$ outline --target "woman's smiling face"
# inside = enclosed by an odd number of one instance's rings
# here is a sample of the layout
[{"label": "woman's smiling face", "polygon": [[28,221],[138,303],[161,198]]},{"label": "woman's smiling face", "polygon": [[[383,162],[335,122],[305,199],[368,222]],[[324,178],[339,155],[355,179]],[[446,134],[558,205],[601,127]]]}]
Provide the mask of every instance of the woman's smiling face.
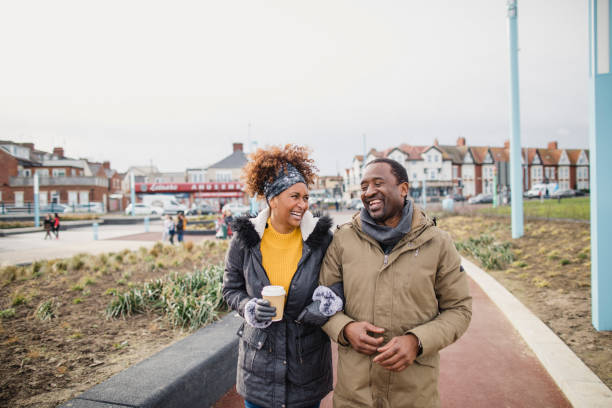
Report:
[{"label": "woman's smiling face", "polygon": [[308,207],[308,203],[309,195],[307,186],[303,183],[296,183],[281,193],[270,200],[271,216],[271,221],[275,230],[281,233],[288,233],[292,231],[300,225],[303,216]]}]

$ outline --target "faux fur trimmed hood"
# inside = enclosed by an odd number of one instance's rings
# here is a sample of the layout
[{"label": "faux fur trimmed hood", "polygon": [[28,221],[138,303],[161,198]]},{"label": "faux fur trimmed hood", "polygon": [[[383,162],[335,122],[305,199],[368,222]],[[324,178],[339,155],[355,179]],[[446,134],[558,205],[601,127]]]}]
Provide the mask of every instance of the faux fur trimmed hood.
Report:
[{"label": "faux fur trimmed hood", "polygon": [[[238,217],[232,224],[233,231],[236,232],[246,247],[251,248],[260,243],[267,225],[267,221],[270,215],[269,207],[261,211],[255,218],[245,217]],[[318,248],[324,243],[329,231],[333,224],[332,219],[326,215],[316,218],[310,211],[306,211],[300,224],[300,228],[303,241],[312,249]]]}]

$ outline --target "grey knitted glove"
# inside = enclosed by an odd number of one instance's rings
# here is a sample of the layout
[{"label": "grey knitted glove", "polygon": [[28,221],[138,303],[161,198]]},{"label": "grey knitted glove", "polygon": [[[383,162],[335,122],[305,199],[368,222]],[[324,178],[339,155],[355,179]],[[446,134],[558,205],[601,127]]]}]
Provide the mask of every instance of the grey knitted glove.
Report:
[{"label": "grey knitted glove", "polygon": [[245,306],[244,316],[247,323],[256,328],[266,328],[272,323],[272,319],[276,314],[276,308],[270,305],[269,300],[254,298],[249,300]]}]

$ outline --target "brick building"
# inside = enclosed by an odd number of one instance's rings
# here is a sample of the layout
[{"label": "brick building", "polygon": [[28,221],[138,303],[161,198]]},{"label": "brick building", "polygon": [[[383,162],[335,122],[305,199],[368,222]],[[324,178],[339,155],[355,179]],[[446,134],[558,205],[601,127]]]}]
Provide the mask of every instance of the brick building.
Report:
[{"label": "brick building", "polygon": [[[459,137],[455,146],[437,144],[437,139],[431,146],[414,146],[405,144],[380,151],[372,149],[365,158],[366,163],[378,157],[389,157],[401,163],[407,170],[411,186],[411,196],[419,197],[423,180],[426,182],[428,197],[437,197],[453,193],[469,197],[482,193],[492,194],[496,185],[499,192],[510,189],[510,149],[509,142],[505,142],[503,147],[481,146],[468,146],[465,138]],[[557,184],[559,189],[589,190],[589,151],[585,149],[559,149],[557,142],[549,142],[546,148],[522,148],[523,188],[525,192],[536,184],[549,183]],[[358,155],[353,158],[353,166],[346,170],[344,177],[345,189],[345,199],[360,197],[359,181],[362,173],[363,156]]]},{"label": "brick building", "polygon": [[97,163],[91,163],[84,159],[74,159],[65,156],[63,148],[55,147],[52,153],[36,150],[33,143],[17,143],[10,141],[0,141],[0,202],[6,206],[24,207],[34,202],[33,174],[37,174],[39,178],[39,202],[42,207],[52,203],[67,204],[76,207],[80,205],[86,206],[96,202],[104,209],[108,208],[109,200],[109,195],[121,190],[121,179],[117,172],[111,169],[109,162]]}]

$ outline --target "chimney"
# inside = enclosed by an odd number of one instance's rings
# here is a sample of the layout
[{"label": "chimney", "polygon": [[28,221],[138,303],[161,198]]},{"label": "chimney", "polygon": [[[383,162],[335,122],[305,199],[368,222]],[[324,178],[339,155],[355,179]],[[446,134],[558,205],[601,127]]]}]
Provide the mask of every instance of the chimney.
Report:
[{"label": "chimney", "polygon": [[105,169],[106,169],[110,170],[110,163],[109,161],[105,161],[102,163],[102,167]]},{"label": "chimney", "polygon": [[32,151],[34,150],[34,143],[21,143],[21,145],[28,148]]},{"label": "chimney", "polygon": [[439,142],[437,138],[435,138],[434,141],[434,145],[437,146],[439,145]]},{"label": "chimney", "polygon": [[54,147],[53,151],[53,155],[59,157],[57,158],[63,159],[64,157],[64,149],[60,147]]},{"label": "chimney", "polygon": [[459,137],[457,140],[457,141],[456,145],[459,146],[466,146],[466,139],[463,137]]},{"label": "chimney", "polygon": [[557,141],[552,141],[548,143],[548,147],[547,148],[551,150],[556,150],[558,149],[558,145]]},{"label": "chimney", "polygon": [[511,141],[508,140],[504,141],[504,147],[505,149],[509,149],[510,147],[510,142]]},{"label": "chimney", "polygon": [[242,151],[243,151],[243,143],[233,143],[233,152]]}]

